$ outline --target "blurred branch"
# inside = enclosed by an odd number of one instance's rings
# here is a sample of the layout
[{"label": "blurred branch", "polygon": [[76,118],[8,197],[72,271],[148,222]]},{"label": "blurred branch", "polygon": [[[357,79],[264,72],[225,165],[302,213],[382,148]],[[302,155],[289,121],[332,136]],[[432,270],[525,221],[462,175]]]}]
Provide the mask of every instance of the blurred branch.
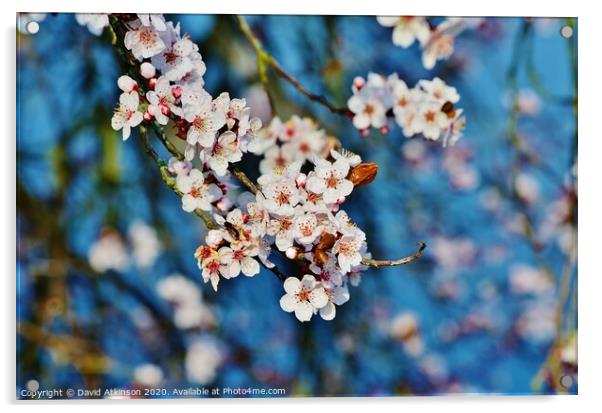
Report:
[{"label": "blurred branch", "polygon": [[413,254],[396,260],[381,260],[366,258],[362,259],[362,264],[376,268],[405,265],[421,257],[426,245],[424,242],[418,242],[419,249]]},{"label": "blurred branch", "polygon": [[271,67],[277,75],[288,82],[299,92],[309,99],[322,105],[329,109],[333,113],[338,114],[350,119],[353,117],[353,113],[345,107],[338,107],[330,102],[325,96],[312,93],[306,88],[293,76],[286,71],[274,57],[265,50],[261,42],[253,33],[248,24],[243,16],[237,15],[236,17],[240,29],[247,39],[255,51],[257,57],[257,61],[259,76],[261,81],[264,86],[268,84],[267,73],[267,66]]}]

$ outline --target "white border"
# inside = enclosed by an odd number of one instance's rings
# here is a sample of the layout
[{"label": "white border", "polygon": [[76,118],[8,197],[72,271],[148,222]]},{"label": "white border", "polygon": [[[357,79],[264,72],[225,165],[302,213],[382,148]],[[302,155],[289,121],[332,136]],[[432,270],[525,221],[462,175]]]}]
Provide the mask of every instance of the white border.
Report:
[{"label": "white border", "polygon": [[5,264],[4,281],[4,327],[1,338],[4,371],[0,383],[4,401],[11,409],[15,407],[14,365],[15,241],[15,142],[15,59],[15,15],[16,11],[93,12],[132,12],[137,11],[171,13],[320,14],[381,14],[495,16],[577,16],[579,20],[579,109],[579,171],[580,175],[579,282],[579,396],[555,397],[442,397],[369,399],[363,398],[286,400],[152,401],[130,403],[88,402],[17,403],[20,408],[59,411],[72,408],[99,411],[107,409],[125,409],[134,406],[152,411],[163,411],[167,404],[176,404],[178,409],[232,409],[249,411],[303,411],[325,408],[330,410],[342,407],[361,410],[374,407],[379,410],[419,409],[423,411],[472,411],[505,412],[510,409],[545,409],[550,412],[599,406],[602,392],[598,389],[601,345],[599,328],[601,278],[598,244],[602,206],[600,194],[600,159],[602,138],[598,126],[602,111],[599,95],[602,90],[599,73],[602,66],[599,52],[602,22],[594,6],[595,2],[506,0],[502,2],[476,2],[472,0],[443,0],[413,1],[371,0],[362,1],[328,0],[321,1],[301,0],[290,1],[276,0],[266,1],[234,0],[204,1],[106,0],[87,4],[70,0],[54,0],[50,3],[30,0],[20,0],[16,5],[2,3],[2,65],[2,90],[6,95],[0,101],[3,107],[0,112],[6,133],[1,138],[3,188],[10,198],[3,196],[1,229],[12,228],[3,232],[1,263]]}]

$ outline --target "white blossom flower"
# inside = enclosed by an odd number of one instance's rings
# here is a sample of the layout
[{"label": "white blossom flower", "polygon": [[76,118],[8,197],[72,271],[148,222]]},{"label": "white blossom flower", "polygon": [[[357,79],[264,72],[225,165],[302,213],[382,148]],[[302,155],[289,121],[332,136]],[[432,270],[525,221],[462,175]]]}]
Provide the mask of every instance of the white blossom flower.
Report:
[{"label": "white blossom flower", "polygon": [[284,251],[293,245],[294,237],[294,216],[280,216],[277,214],[273,214],[272,218],[267,226],[267,234],[275,237],[275,244],[279,251]]},{"label": "white blossom flower", "polygon": [[287,177],[283,177],[281,178],[269,183],[263,187],[262,191],[265,197],[265,206],[270,213],[277,214],[283,216],[291,216],[294,212],[294,208],[298,203],[300,199],[299,195],[299,191],[294,180]]},{"label": "white blossom flower", "polygon": [[406,48],[412,45],[416,39],[421,45],[425,44],[429,38],[430,34],[430,28],[428,23],[424,17],[403,16],[378,16],[377,20],[379,24],[385,27],[394,27],[392,37],[393,43],[398,46]]},{"label": "white blossom flower", "polygon": [[333,163],[322,159],[316,160],[315,169],[308,177],[306,186],[308,190],[318,194],[323,194],[324,201],[329,204],[336,203],[339,198],[347,196],[353,191],[353,183],[346,179],[350,166],[346,158],[339,158]]},{"label": "white blossom flower", "polygon": [[201,269],[204,283],[211,282],[213,289],[217,291],[221,275],[225,278],[229,278],[229,274],[224,274],[220,271],[222,270],[221,258],[218,251],[206,245],[205,245],[198,248],[195,255],[199,269]]},{"label": "white blossom flower", "polygon": [[433,78],[435,79],[429,80],[420,80],[418,84],[427,94],[431,98],[438,102],[443,103],[447,102],[456,103],[459,101],[460,97],[455,88],[447,85],[444,81],[437,77]]},{"label": "white blossom flower", "polygon": [[274,117],[266,128],[261,129],[257,135],[257,138],[249,142],[248,151],[255,154],[259,155],[274,147],[280,134],[283,127],[283,124],[279,117]]},{"label": "white blossom flower", "polygon": [[154,89],[147,92],[146,97],[149,103],[148,110],[149,113],[154,116],[158,123],[162,125],[166,125],[169,119],[169,114],[172,113],[181,117],[182,113],[180,108],[176,106],[176,99],[173,93],[169,80],[164,77],[160,77],[157,81]]},{"label": "white blossom flower", "polygon": [[187,94],[182,96],[182,102],[185,103],[188,96],[196,102],[186,107],[189,109],[185,109],[185,117],[187,121],[191,123],[187,135],[187,142],[191,145],[200,144],[202,147],[209,148],[215,143],[215,138],[218,131],[221,127],[225,125],[225,117],[220,113],[213,110],[212,98],[207,92],[203,91],[198,95],[193,96]]},{"label": "white blossom flower", "polygon": [[337,256],[339,267],[345,272],[349,272],[352,266],[360,265],[362,260],[361,250],[363,241],[360,237],[352,235],[344,235],[335,242],[332,250]]},{"label": "white blossom flower", "polygon": [[161,52],[165,48],[165,44],[161,38],[158,31],[153,26],[142,26],[130,30],[125,34],[124,41],[125,47],[132,52],[135,58],[141,60],[145,58],[149,58]]},{"label": "white blossom flower", "polygon": [[295,158],[295,153],[293,147],[289,145],[284,145],[282,146],[274,146],[266,151],[264,155],[264,159],[260,162],[259,169],[262,174],[269,174],[286,168],[294,162]]},{"label": "white blossom flower", "polygon": [[215,173],[219,177],[223,176],[227,173],[228,164],[238,162],[242,157],[242,153],[238,146],[238,142],[235,134],[230,131],[228,131],[221,134],[214,144],[212,148],[205,151],[206,155],[206,159],[209,166]]},{"label": "white blossom flower", "polygon": [[119,105],[114,114],[111,121],[112,128],[115,130],[122,130],[123,140],[127,140],[130,136],[132,127],[138,126],[143,121],[143,114],[138,110],[139,106],[139,94],[135,91],[131,91],[133,92],[120,94]]},{"label": "white blossom flower", "polygon": [[287,312],[294,312],[297,319],[302,322],[311,320],[314,313],[328,304],[328,297],[323,287],[315,279],[311,274],[305,274],[302,280],[292,277],[287,278],[284,283],[284,289],[286,293],[280,300],[280,305],[283,310]]},{"label": "white blossom flower", "polygon": [[442,112],[438,104],[430,104],[426,103],[421,106],[419,112],[414,120],[414,127],[421,132],[426,139],[438,140],[444,130],[445,130],[449,127],[450,121],[446,114]]},{"label": "white blossom flower", "polygon": [[137,14],[140,21],[143,26],[151,26],[155,29],[159,31],[165,31],[167,28],[163,14]]},{"label": "white blossom flower", "polygon": [[343,281],[343,274],[337,264],[336,255],[329,253],[328,256],[328,261],[324,264],[322,266],[318,265],[314,262],[310,265],[310,270],[319,277],[318,278],[324,287],[328,290],[342,285]]},{"label": "white blossom flower", "polygon": [[181,161],[175,157],[171,157],[168,162],[168,169],[172,174],[177,175],[183,174],[186,175],[192,170],[192,163],[185,160]]},{"label": "white blossom flower", "polygon": [[246,208],[248,216],[248,220],[247,224],[251,226],[252,234],[256,237],[262,237],[266,234],[267,230],[267,226],[269,222],[270,217],[268,212],[264,205],[265,199],[263,195],[258,192],[255,198],[254,202],[250,202],[246,203]]},{"label": "white blossom flower", "polygon": [[160,53],[152,57],[151,61],[154,66],[159,69],[166,78],[171,81],[181,80],[186,74],[194,69],[193,63],[189,56],[194,52],[194,45],[191,40],[185,38],[179,40],[168,46]]},{"label": "white blossom flower", "polygon": [[294,236],[297,242],[301,244],[306,245],[312,244],[317,237],[322,233],[324,226],[319,224],[319,222],[315,214],[311,213],[307,213],[296,217],[294,223]]},{"label": "white blossom flower", "polygon": [[222,265],[221,274],[227,274],[229,278],[237,277],[241,272],[247,276],[253,276],[259,273],[260,269],[259,264],[256,259],[252,258],[258,255],[259,251],[258,247],[256,245],[239,242],[240,243],[231,244],[230,247],[221,247],[219,253]]},{"label": "white blossom flower", "polygon": [[198,208],[207,211],[211,211],[212,207],[211,203],[219,199],[222,195],[220,188],[214,184],[205,184],[203,173],[197,169],[192,169],[188,175],[178,175],[176,179],[176,185],[178,190],[183,194],[182,199],[182,209],[188,212],[191,212]]},{"label": "white blossom flower", "polygon": [[438,60],[448,59],[453,54],[454,50],[455,37],[452,35],[443,31],[441,27],[438,27],[431,37],[423,50],[422,61],[424,68],[429,70],[433,68]]},{"label": "white blossom flower", "polygon": [[344,304],[348,301],[350,297],[348,288],[345,284],[345,286],[338,286],[331,289],[325,289],[326,294],[328,298],[327,304],[318,311],[322,319],[329,321],[335,318],[336,314],[336,307]]},{"label": "white blossom flower", "polygon": [[108,14],[81,13],[76,13],[75,18],[79,25],[86,26],[89,31],[93,34],[97,36],[101,35],[105,27],[109,26],[109,21]]},{"label": "white blossom flower", "polygon": [[386,124],[386,111],[381,101],[375,97],[370,96],[366,97],[359,94],[354,94],[348,101],[348,107],[354,114],[353,123],[356,128],[362,130],[372,127],[379,128]]}]

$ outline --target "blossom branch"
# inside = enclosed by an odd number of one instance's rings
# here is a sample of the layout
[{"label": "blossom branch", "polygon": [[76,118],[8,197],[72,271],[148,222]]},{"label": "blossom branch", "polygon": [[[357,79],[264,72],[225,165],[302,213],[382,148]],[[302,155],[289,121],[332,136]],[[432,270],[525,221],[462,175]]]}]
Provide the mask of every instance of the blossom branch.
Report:
[{"label": "blossom branch", "polygon": [[267,73],[266,66],[270,66],[275,72],[279,76],[288,82],[299,92],[309,99],[326,107],[333,113],[341,115],[351,119],[353,118],[353,113],[345,107],[338,107],[330,102],[325,96],[312,93],[307,89],[293,76],[286,71],[274,57],[265,50],[261,42],[253,33],[248,24],[243,16],[237,15],[236,17],[241,30],[255,51],[258,62],[258,68],[260,80],[265,86],[267,83]]},{"label": "blossom branch", "polygon": [[404,257],[397,260],[381,260],[366,258],[362,259],[362,264],[376,268],[396,266],[403,265],[407,264],[421,257],[426,245],[424,242],[418,242],[419,249],[413,254],[409,256]]}]

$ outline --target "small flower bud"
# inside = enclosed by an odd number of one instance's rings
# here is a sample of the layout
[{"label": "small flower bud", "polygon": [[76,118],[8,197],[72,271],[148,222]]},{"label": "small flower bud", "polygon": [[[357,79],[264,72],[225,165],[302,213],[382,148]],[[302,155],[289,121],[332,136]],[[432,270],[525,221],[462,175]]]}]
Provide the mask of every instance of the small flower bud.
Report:
[{"label": "small flower bud", "polygon": [[370,129],[369,128],[365,128],[365,129],[360,130],[360,133],[362,137],[366,137],[369,136],[370,132]]},{"label": "small flower bud", "polygon": [[388,125],[383,125],[379,130],[382,135],[385,135],[389,133],[390,129]]},{"label": "small flower bud", "polygon": [[161,113],[166,116],[169,116],[171,113],[171,111],[169,107],[165,105],[161,105],[160,107],[161,109]]},{"label": "small flower bud", "polygon": [[355,187],[359,187],[371,183],[375,178],[378,172],[378,165],[375,163],[361,163],[350,170],[347,179],[351,181]]},{"label": "small flower bud", "polygon": [[148,62],[145,62],[141,64],[140,69],[140,75],[147,79],[150,79],[154,77],[156,73],[156,69],[155,68],[152,64]]},{"label": "small flower bud", "polygon": [[285,253],[287,258],[293,260],[297,258],[299,251],[294,247],[289,247],[286,251]]},{"label": "small flower bud", "polygon": [[154,78],[149,79],[148,84],[149,84],[149,88],[154,89],[156,85],[157,81],[157,79],[153,77]]},{"label": "small flower bud", "polygon": [[358,76],[353,79],[353,85],[357,91],[361,90],[364,86],[365,84],[365,80],[363,77],[359,76]]},{"label": "small flower bud", "polygon": [[336,205],[340,205],[345,202],[346,198],[345,196],[342,196],[338,198],[336,203],[338,204]]},{"label": "small flower bud", "polygon": [[146,121],[148,121],[152,120],[153,116],[152,114],[151,114],[147,111],[145,111],[143,115],[143,119]]},{"label": "small flower bud", "polygon": [[123,92],[128,93],[132,91],[137,89],[137,84],[135,80],[130,77],[126,75],[123,75],[118,78],[117,82],[118,86]]},{"label": "small flower bud", "polygon": [[172,92],[173,96],[177,99],[180,98],[183,92],[183,90],[181,86],[174,86],[176,87],[172,88]]},{"label": "small flower bud", "polygon": [[215,205],[218,210],[225,212],[230,210],[232,206],[232,201],[226,197],[222,197]]},{"label": "small flower bud", "polygon": [[243,223],[247,223],[249,221],[250,217],[248,213],[243,213],[242,216]]}]

